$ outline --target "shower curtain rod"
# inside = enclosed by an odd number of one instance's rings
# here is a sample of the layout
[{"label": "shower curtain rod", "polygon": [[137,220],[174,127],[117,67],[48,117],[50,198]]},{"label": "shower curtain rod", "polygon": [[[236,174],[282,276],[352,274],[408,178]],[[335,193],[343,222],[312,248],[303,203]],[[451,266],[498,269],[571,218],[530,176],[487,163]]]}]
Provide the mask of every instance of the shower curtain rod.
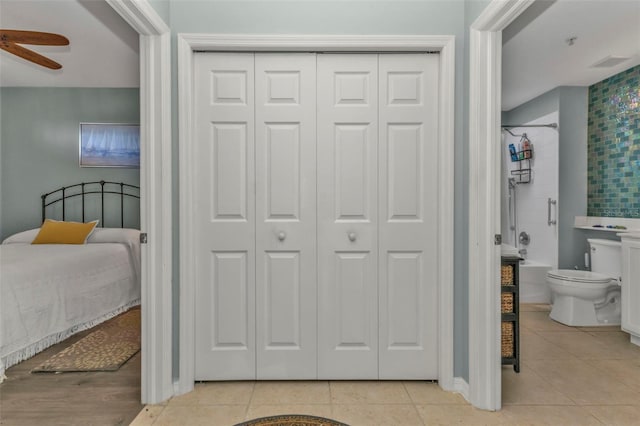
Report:
[{"label": "shower curtain rod", "polygon": [[558,127],[557,123],[550,123],[548,124],[537,124],[525,125],[521,124],[515,125],[501,125],[502,128],[516,128],[537,127],[545,127],[556,128]]}]

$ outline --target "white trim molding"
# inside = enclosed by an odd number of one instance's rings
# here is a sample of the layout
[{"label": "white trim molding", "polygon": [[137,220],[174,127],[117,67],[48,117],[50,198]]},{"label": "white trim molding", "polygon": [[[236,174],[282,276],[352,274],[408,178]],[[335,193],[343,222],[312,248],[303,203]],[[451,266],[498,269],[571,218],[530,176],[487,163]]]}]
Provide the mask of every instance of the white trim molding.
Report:
[{"label": "white trim molding", "polygon": [[536,0],[493,0],[482,12],[472,24],[471,28],[479,31],[500,32],[503,30],[530,6]]},{"label": "white trim molding", "polygon": [[345,36],[323,35],[239,35],[217,34],[178,34],[179,149],[180,215],[180,371],[177,389],[180,394],[193,390],[195,377],[194,372],[195,348],[194,334],[195,328],[194,308],[195,304],[195,286],[194,243],[196,236],[192,218],[192,206],[195,200],[193,192],[195,177],[191,166],[194,162],[193,135],[194,122],[193,99],[193,63],[195,51],[326,52],[423,52],[439,51],[441,57],[440,66],[440,99],[439,130],[440,144],[438,149],[441,184],[438,192],[439,211],[438,225],[439,265],[438,271],[439,299],[439,385],[446,390],[454,391],[453,364],[453,184],[454,111],[455,45],[454,36]]},{"label": "white trim molding", "polygon": [[140,34],[140,106],[141,142],[140,175],[141,199],[140,211],[141,217],[141,231],[148,234],[148,243],[142,245],[141,283],[142,305],[142,364],[141,371],[142,403],[156,404],[173,396],[172,371],[172,250],[171,195],[172,191],[171,174],[171,77],[170,30],[146,0],[106,0],[111,7]]},{"label": "white trim molding", "polygon": [[464,378],[460,377],[455,377],[454,380],[454,392],[461,394],[465,399],[468,403],[469,401],[469,385],[465,380]]},{"label": "white trim molding", "polygon": [[377,52],[388,51],[411,52],[440,51],[455,39],[451,36],[413,36],[391,35],[387,36],[371,35],[258,35],[232,34],[202,34],[190,33],[188,34],[178,34],[178,37],[185,41],[190,48],[195,51],[219,51],[284,52]]},{"label": "white trim molding", "polygon": [[193,99],[194,95],[193,78],[193,70],[194,52],[191,46],[182,36],[178,35],[177,43],[178,55],[178,81],[179,177],[180,257],[180,281],[179,332],[179,378],[177,384],[177,394],[182,394],[192,391],[194,387],[195,372],[195,257],[193,243],[196,236],[192,220],[186,220],[192,215],[190,207],[196,198],[193,192],[195,178],[191,173],[187,173],[191,164],[195,164],[195,156],[193,146]]},{"label": "white trim molding", "polygon": [[501,390],[500,271],[500,245],[495,245],[495,236],[500,234],[500,176],[501,170],[500,155],[502,30],[529,6],[534,0],[493,0],[470,27],[469,135],[469,362],[469,401],[476,407],[489,410],[499,410],[501,406]]},{"label": "white trim molding", "polygon": [[439,385],[445,390],[450,391],[454,390],[453,376],[454,368],[453,330],[454,294],[453,290],[454,276],[454,268],[453,264],[454,254],[454,155],[455,77],[455,52],[454,37],[441,41],[440,54],[440,76],[439,135],[440,145],[438,149],[439,157],[438,164],[440,181],[438,197],[439,208],[438,217],[438,235],[439,259],[438,266],[439,290],[439,325],[438,329],[439,337]]}]

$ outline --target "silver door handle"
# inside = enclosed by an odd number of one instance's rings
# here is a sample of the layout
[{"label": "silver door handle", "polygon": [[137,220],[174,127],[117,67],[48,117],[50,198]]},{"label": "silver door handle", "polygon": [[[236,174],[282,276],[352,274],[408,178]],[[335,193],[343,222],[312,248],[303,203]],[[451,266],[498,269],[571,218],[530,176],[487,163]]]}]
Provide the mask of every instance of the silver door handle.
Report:
[{"label": "silver door handle", "polygon": [[277,236],[280,241],[284,241],[286,238],[286,233],[283,231],[282,231],[278,233],[278,236]]},{"label": "silver door handle", "polygon": [[349,240],[353,242],[356,240],[357,236],[355,232],[350,232],[348,235]]},{"label": "silver door handle", "polygon": [[548,198],[548,224],[549,226],[554,225],[558,222],[554,219],[552,221],[551,216],[551,211],[552,205],[556,205],[557,201],[550,198]]}]

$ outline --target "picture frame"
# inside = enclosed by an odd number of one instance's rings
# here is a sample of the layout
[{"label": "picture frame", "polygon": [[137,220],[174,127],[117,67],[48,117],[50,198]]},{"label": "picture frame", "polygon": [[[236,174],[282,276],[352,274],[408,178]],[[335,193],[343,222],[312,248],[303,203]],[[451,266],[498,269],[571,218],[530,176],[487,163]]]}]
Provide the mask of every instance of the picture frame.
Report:
[{"label": "picture frame", "polygon": [[127,123],[80,123],[79,130],[79,167],[107,167],[140,168],[140,125]]}]

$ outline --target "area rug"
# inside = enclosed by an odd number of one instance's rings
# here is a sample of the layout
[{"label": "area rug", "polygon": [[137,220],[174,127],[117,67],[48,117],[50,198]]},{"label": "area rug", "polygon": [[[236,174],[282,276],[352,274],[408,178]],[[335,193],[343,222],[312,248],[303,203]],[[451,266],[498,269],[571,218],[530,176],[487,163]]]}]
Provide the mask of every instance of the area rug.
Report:
[{"label": "area rug", "polygon": [[96,330],[54,355],[42,364],[34,369],[31,373],[79,372],[84,371],[115,371],[140,350],[140,308],[136,307],[96,327]]},{"label": "area rug", "polygon": [[276,416],[265,417],[251,420],[235,425],[237,426],[347,426],[349,425],[329,419],[314,416],[300,415],[280,415]]}]

